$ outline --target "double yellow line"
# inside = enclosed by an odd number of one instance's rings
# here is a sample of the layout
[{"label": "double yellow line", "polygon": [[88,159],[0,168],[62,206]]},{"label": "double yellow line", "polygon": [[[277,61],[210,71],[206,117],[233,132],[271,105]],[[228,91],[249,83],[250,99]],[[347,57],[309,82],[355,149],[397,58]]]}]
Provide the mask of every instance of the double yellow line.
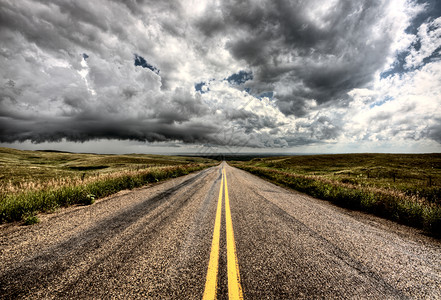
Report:
[{"label": "double yellow line", "polygon": [[217,293],[219,254],[220,231],[221,225],[222,197],[223,188],[225,187],[225,206],[226,228],[227,263],[228,285],[228,293],[229,299],[243,299],[242,288],[240,282],[240,278],[238,262],[236,252],[229,200],[226,173],[224,168],[222,168],[222,176],[217,207],[217,209],[212,244],[204,293],[203,298],[204,300],[215,299],[217,298]]}]

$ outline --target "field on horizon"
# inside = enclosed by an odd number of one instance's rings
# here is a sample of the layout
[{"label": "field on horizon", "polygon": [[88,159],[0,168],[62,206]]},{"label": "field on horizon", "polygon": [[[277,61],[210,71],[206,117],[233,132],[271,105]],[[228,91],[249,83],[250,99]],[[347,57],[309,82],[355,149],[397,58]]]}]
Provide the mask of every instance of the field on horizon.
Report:
[{"label": "field on horizon", "polygon": [[193,157],[137,154],[118,155],[73,153],[50,151],[25,151],[8,148],[0,148],[0,223],[35,218],[35,213],[52,211],[61,206],[66,206],[74,204],[91,204],[97,199],[125,189],[129,189],[165,179],[179,176],[208,167],[217,163],[209,159]]},{"label": "field on horizon", "polygon": [[409,225],[425,229],[435,235],[441,235],[441,154],[337,154],[332,155],[284,156],[276,157],[256,158],[246,162],[234,162],[233,165],[274,182],[325,200],[329,200],[341,206],[365,211]]}]

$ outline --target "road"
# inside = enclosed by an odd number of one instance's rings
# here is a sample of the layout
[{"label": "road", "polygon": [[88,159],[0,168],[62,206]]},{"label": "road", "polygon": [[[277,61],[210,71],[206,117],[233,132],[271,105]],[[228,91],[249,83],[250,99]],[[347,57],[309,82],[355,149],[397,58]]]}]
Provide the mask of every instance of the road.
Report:
[{"label": "road", "polygon": [[205,299],[212,297],[220,299],[266,299],[321,298],[363,298],[384,299],[441,298],[441,242],[426,236],[416,230],[375,217],[343,209],[326,202],[269,183],[255,176],[222,163],[218,166],[203,171],[131,191],[124,191],[90,205],[66,208],[52,214],[42,215],[40,223],[32,226],[4,225],[0,226],[0,297],[41,299],[66,298],[76,299],[93,298]]}]

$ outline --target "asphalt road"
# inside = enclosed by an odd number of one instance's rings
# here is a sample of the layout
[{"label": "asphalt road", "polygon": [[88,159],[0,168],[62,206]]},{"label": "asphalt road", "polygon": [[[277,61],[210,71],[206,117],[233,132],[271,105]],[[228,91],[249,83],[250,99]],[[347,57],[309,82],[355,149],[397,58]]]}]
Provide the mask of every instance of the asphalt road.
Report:
[{"label": "asphalt road", "polygon": [[[0,298],[64,298],[81,299],[88,298],[200,299],[204,296],[225,299],[242,296],[246,299],[341,298],[374,299],[441,298],[441,242],[425,236],[419,231],[378,218],[336,207],[328,203],[274,185],[224,163],[220,166],[136,190],[122,192],[91,205],[67,208],[52,214],[42,216],[39,224],[25,227],[12,224],[0,226]],[[221,175],[224,166],[226,176]]]}]

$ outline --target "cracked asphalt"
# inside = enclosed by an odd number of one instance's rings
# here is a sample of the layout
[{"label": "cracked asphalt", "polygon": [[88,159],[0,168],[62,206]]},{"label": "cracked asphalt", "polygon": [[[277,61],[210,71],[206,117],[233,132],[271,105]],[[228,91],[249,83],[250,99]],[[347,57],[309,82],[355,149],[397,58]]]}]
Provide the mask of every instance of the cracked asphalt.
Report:
[{"label": "cracked asphalt", "polygon": [[[369,215],[340,208],[326,202],[275,185],[225,164],[185,176],[131,191],[125,191],[98,201],[94,205],[70,207],[40,217],[41,223],[26,227],[15,224],[0,225],[0,298],[5,299],[80,299],[90,298],[159,299],[201,299],[204,292],[221,178],[221,167],[225,167],[227,177],[234,236],[242,288],[245,299],[341,298],[404,299],[428,299],[441,298],[441,241],[424,235],[420,231]],[[228,299],[228,287],[225,228],[225,206],[223,206],[221,223],[217,294],[219,299]]]}]

